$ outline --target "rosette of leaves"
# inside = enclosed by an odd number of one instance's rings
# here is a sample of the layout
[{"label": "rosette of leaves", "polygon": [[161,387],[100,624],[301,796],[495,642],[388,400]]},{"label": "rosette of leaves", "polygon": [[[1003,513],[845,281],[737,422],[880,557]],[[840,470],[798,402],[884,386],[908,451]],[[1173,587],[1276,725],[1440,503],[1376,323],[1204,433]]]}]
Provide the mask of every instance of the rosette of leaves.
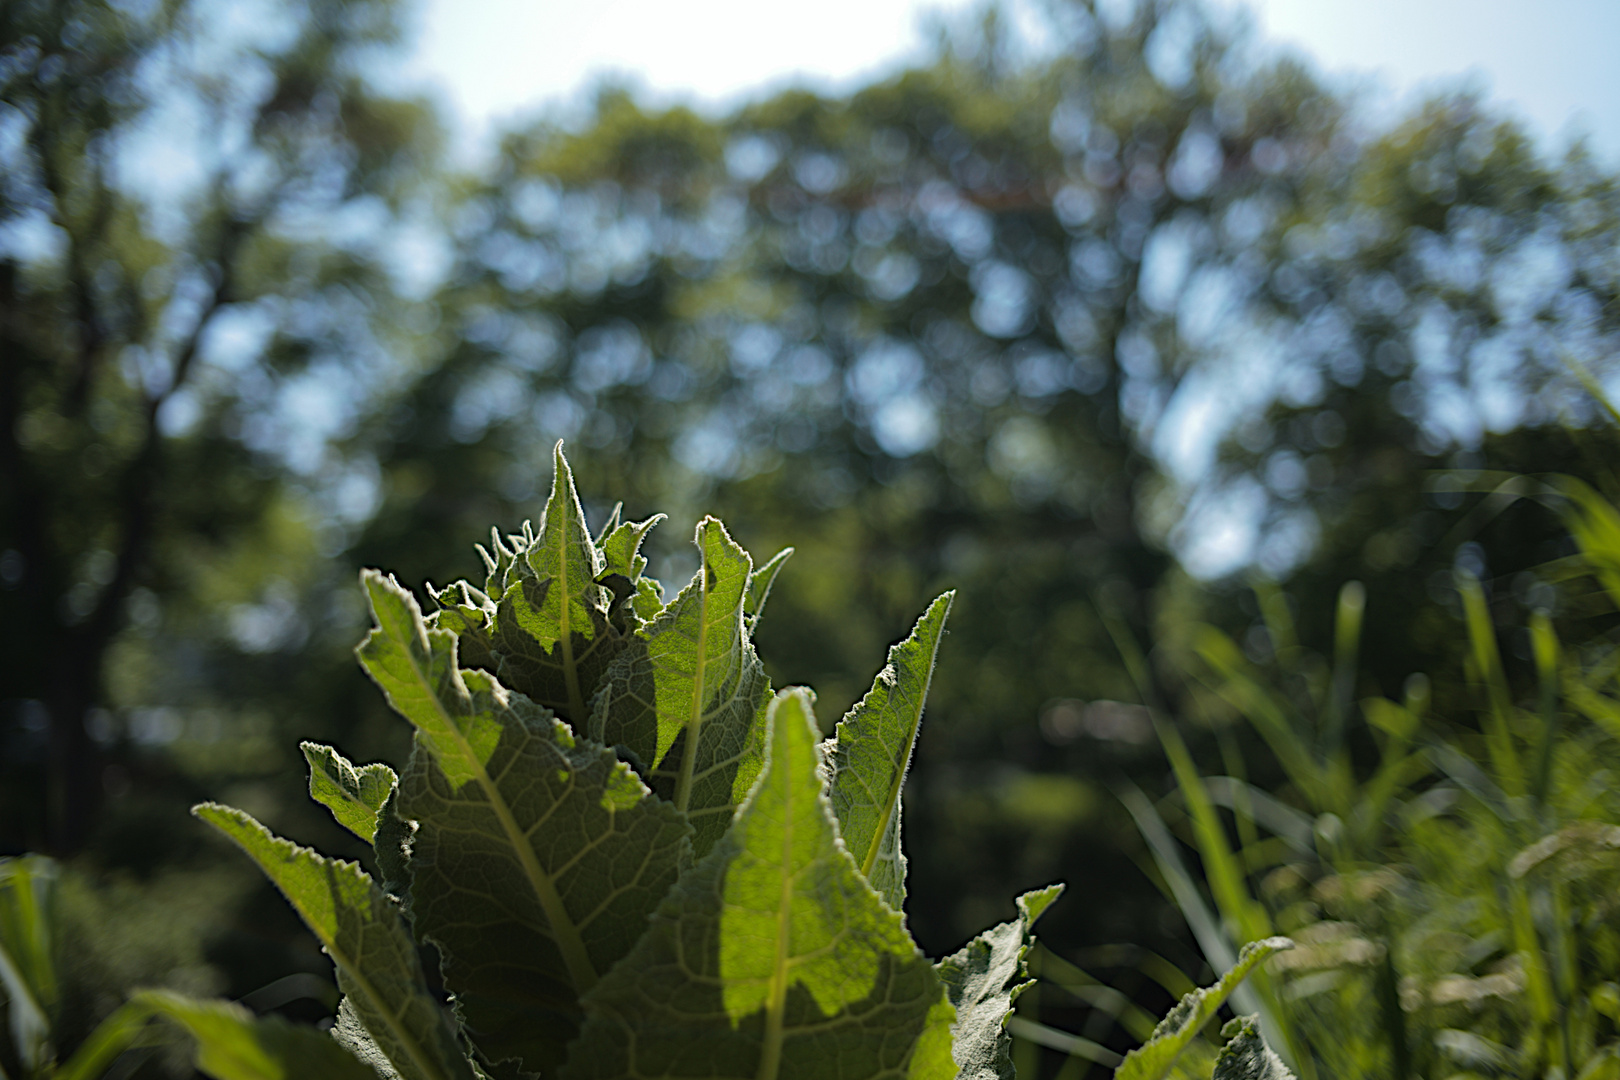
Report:
[{"label": "rosette of leaves", "polygon": [[[759,566],[712,517],[696,526],[699,570],[671,599],[647,574],[640,543],[657,520],[609,522],[591,534],[559,443],[553,487],[539,526],[491,539],[484,582],[428,590],[436,608],[425,616],[410,592],[376,570],[362,575],[376,626],[356,652],[396,712],[415,727],[413,750],[403,768],[352,764],[332,748],[305,743],[313,796],[374,849],[376,874],[287,842],[240,811],[208,803],[195,812],[235,840],[277,884],[332,956],[344,996],[334,1035],[380,1075],[411,1080],[646,1077],[996,1080],[1011,1075],[1004,1021],[1022,985],[1033,921],[1056,896],[1057,886],[1021,899],[1021,915],[938,964],[924,958],[905,928],[900,797],[953,594],[935,600],[831,738],[822,740],[808,689],[773,692],[750,639],[788,550]],[[436,947],[450,1008],[430,993],[416,946]]]}]

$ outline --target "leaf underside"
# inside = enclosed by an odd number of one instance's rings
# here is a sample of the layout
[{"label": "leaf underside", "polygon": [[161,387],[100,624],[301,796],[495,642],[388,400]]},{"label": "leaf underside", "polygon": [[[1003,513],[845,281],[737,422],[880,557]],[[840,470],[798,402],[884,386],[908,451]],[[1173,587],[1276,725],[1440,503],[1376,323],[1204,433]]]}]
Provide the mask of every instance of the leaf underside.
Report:
[{"label": "leaf underside", "polygon": [[1214,1068],[1212,1080],[1296,1080],[1295,1075],[1265,1042],[1259,1030],[1257,1016],[1239,1017],[1224,1028],[1221,1034],[1231,1036],[1220,1052]]},{"label": "leaf underside", "polygon": [[1115,1072],[1115,1080],[1158,1080],[1168,1074],[1181,1053],[1249,973],[1270,955],[1293,947],[1293,941],[1284,937],[1271,937],[1245,945],[1232,969],[1227,972],[1211,987],[1196,989],[1185,995],[1160,1022],[1144,1045],[1128,1053]]},{"label": "leaf underside", "polygon": [[1019,918],[985,931],[957,953],[939,962],[937,970],[957,1015],[953,1028],[953,1057],[960,1070],[957,1080],[1012,1080],[1011,1039],[1003,1025],[1018,997],[1031,983],[1025,980],[1025,955],[1034,942],[1033,924],[1063,891],[1063,885],[1053,885],[1018,897]]}]

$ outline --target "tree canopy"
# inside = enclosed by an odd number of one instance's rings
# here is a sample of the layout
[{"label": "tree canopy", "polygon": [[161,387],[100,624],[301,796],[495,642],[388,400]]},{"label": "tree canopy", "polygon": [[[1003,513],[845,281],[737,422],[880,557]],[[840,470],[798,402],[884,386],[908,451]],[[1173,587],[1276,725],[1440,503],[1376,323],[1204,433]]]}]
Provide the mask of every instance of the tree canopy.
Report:
[{"label": "tree canopy", "polygon": [[[1072,891],[1044,926],[1059,952],[1135,941],[1193,972],[1201,961],[1152,880],[1111,784],[1121,776],[1162,791],[1165,771],[1146,705],[1172,717],[1200,755],[1243,737],[1198,675],[1192,628],[1207,621],[1232,632],[1257,664],[1289,659],[1301,681],[1321,678],[1305,657],[1332,651],[1334,601],[1347,579],[1365,583],[1364,689],[1396,697],[1414,672],[1433,675],[1436,698],[1462,693],[1453,568],[1480,576],[1505,626],[1529,608],[1602,621],[1547,565],[1570,551],[1555,520],[1508,477],[1558,470],[1609,485],[1606,421],[1581,380],[1605,378],[1620,314],[1620,187],[1582,147],[1554,161],[1481,98],[1453,93],[1386,127],[1296,61],[1268,53],[1243,22],[1186,0],[1143,0],[1118,18],[1080,0],[1056,10],[1064,48],[1044,57],[1021,52],[994,10],[945,33],[927,63],[840,97],[789,90],[716,116],[603,86],[583,118],[544,117],[508,130],[488,163],[459,173],[446,162],[432,105],[384,95],[374,76],[403,14],[390,0],[263,5],[265,34],[221,4],[21,0],[0,13],[0,643],[1,847],[58,851],[147,875],[207,850],[166,814],[226,783],[258,817],[284,812],[339,854],[353,843],[303,807],[293,735],[378,751],[396,737],[346,660],[366,621],[354,570],[385,565],[416,589],[481,572],[463,538],[538,514],[564,438],[593,529],[623,496],[627,521],[674,508],[647,546],[657,577],[683,581],[695,564],[680,544],[701,508],[722,515],[748,550],[799,549],[776,583],[760,653],[797,659],[772,684],[815,683],[824,719],[842,714],[930,595],[959,590],[906,803],[913,933],[935,955],[1005,914],[1004,896],[1068,876]],[[271,934],[250,946],[225,927],[227,981],[239,994],[311,959]],[[1410,619],[1414,595],[1443,607]]]}]

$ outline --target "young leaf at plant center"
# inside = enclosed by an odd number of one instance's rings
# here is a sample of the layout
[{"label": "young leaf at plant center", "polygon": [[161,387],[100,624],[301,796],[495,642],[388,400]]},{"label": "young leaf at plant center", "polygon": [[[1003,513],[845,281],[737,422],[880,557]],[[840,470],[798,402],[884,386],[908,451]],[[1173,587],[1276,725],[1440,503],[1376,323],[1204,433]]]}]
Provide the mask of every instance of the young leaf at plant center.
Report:
[{"label": "young leaf at plant center", "polygon": [[1184,996],[1167,1014],[1144,1045],[1130,1052],[1114,1073],[1115,1080],[1160,1080],[1167,1075],[1181,1053],[1248,974],[1271,954],[1293,948],[1294,943],[1286,937],[1272,937],[1244,945],[1234,966],[1211,987],[1196,989]]},{"label": "young leaf at plant center", "polygon": [[651,528],[667,516],[659,513],[641,522],[616,524],[611,530],[604,529],[603,537],[598,544],[605,568],[604,575],[621,575],[629,581],[632,588],[629,607],[642,622],[650,622],[663,606],[662,585],[655,579],[644,575],[648,559],[640,553],[640,545]]},{"label": "young leaf at plant center", "polygon": [[769,700],[769,682],[745,631],[742,607],[753,562],[716,519],[706,518],[696,530],[701,563],[691,582],[638,635],[639,640],[618,659],[608,673],[595,703],[592,730],[604,744],[621,745],[648,767],[651,787],[686,813],[694,826],[694,850],[701,858],[724,833],[733,812],[757,776],[763,759],[763,711]]},{"label": "young leaf at plant center", "polygon": [[1025,975],[1025,956],[1034,943],[1033,924],[1065,889],[1060,883],[1018,897],[1019,918],[985,931],[957,953],[940,961],[936,969],[957,1015],[952,1028],[952,1055],[960,1070],[957,1080],[1012,1080],[1015,1074],[1011,1054],[1011,1039],[1003,1026],[1018,997],[1033,981],[1021,981]]},{"label": "young leaf at plant center", "polygon": [[881,1076],[952,1079],[949,1030],[954,1014],[931,964],[920,955],[897,915],[872,891],[842,845],[816,769],[817,730],[807,690],[789,689],[773,700],[767,714],[767,756],[764,770],[722,841],[684,876],[658,910],[637,948],[584,998],[587,1020],[562,1073],[564,1080],[598,1080],[609,1077],[793,1077],[853,1080]]},{"label": "young leaf at plant center", "polygon": [[824,754],[831,780],[829,795],[838,818],[842,839],[869,882],[896,911],[902,910],[905,893],[905,861],[899,843],[901,790],[916,740],[939,645],[955,592],[948,592],[937,598],[920,618],[909,636],[889,650],[888,663],[878,674],[869,692],[840,722]]},{"label": "young leaf at plant center", "polygon": [[1221,1034],[1229,1040],[1222,1049],[1215,1064],[1212,1080],[1296,1080],[1295,1075],[1265,1042],[1258,1028],[1258,1016],[1251,1015],[1236,1018],[1223,1027]]},{"label": "young leaf at plant center", "polygon": [[427,631],[413,597],[392,582],[370,573],[366,578],[378,625],[360,649],[361,660],[396,709],[418,729],[418,741],[400,784],[399,814],[417,824],[411,855],[411,910],[417,934],[439,946],[446,985],[455,993],[458,1013],[481,1051],[494,1063],[517,1058],[529,1072],[550,1072],[579,1023],[578,997],[632,948],[687,857],[690,828],[676,808],[656,798],[624,763],[598,744],[576,741],[567,726],[520,694],[512,694],[484,672],[456,670],[455,640],[447,631]]},{"label": "young leaf at plant center", "polygon": [[507,685],[579,725],[586,719],[588,704],[604,671],[624,645],[624,638],[607,623],[608,596],[596,579],[603,573],[603,557],[590,535],[560,440],[554,450],[554,480],[537,535],[527,533],[499,593],[491,644],[500,662],[494,673]]},{"label": "young leaf at plant center", "polygon": [[490,546],[487,550],[481,543],[474,545],[486,567],[486,580],[484,594],[493,599],[503,595],[515,579],[514,572],[520,560],[520,552],[526,548],[528,541],[524,538],[532,534],[532,527],[527,520],[524,524],[524,535],[502,538],[498,528],[491,527]]},{"label": "young leaf at plant center", "polygon": [[640,553],[640,546],[651,528],[666,519],[667,515],[657,514],[641,522],[621,522],[604,535],[599,547],[604,573],[622,574],[633,582],[641,576],[647,565],[647,558]]},{"label": "young leaf at plant center", "polygon": [[466,581],[460,581],[436,591],[429,582],[425,590],[439,608],[426,618],[431,628],[449,630],[457,635],[459,661],[463,666],[482,668],[493,672],[498,669],[500,659],[495,649],[491,631],[496,619],[497,605],[490,597],[477,590]]},{"label": "young leaf at plant center", "polygon": [[300,747],[310,767],[309,795],[329,809],[338,823],[368,842],[372,842],[377,830],[378,814],[397,782],[396,773],[385,764],[375,763],[357,768],[333,748],[305,740]]},{"label": "young leaf at plant center", "polygon": [[245,812],[209,802],[193,808],[193,813],[235,841],[259,866],[284,895],[320,941],[336,965],[338,985],[369,1032],[403,1080],[472,1080],[474,1075],[442,1010],[427,988],[415,943],[391,901],[356,864],[328,858],[275,836]]}]

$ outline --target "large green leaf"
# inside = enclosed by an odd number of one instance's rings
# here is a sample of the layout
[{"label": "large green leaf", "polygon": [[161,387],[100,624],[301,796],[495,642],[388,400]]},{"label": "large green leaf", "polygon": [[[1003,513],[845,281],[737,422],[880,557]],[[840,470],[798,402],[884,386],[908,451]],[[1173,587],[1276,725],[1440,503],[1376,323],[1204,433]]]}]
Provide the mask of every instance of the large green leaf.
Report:
[{"label": "large green leaf", "polygon": [[753,561],[716,520],[708,517],[697,528],[696,540],[703,561],[690,583],[638,635],[638,642],[615,661],[594,704],[592,731],[603,743],[622,746],[646,768],[653,788],[687,813],[694,827],[694,849],[700,857],[718,841],[763,763],[763,712],[769,700],[769,682],[745,631],[742,612]]},{"label": "large green leaf", "polygon": [[493,1063],[517,1058],[528,1071],[550,1070],[579,1023],[578,997],[631,949],[687,856],[689,827],[677,809],[655,797],[630,769],[597,743],[576,742],[569,728],[523,696],[511,693],[483,672],[457,670],[453,635],[426,629],[414,599],[394,582],[370,573],[366,579],[378,625],[359,650],[363,662],[396,709],[418,729],[418,742],[400,785],[398,813],[417,824],[411,852],[411,908],[417,932],[440,947],[446,984],[455,993],[458,1012],[480,1049]]},{"label": "large green leaf", "polygon": [[375,763],[357,768],[333,748],[305,740],[300,747],[310,767],[310,796],[327,807],[339,823],[369,843],[377,833],[378,815],[397,783],[396,773],[385,764]]},{"label": "large green leaf", "polygon": [[1295,1075],[1265,1042],[1259,1030],[1257,1015],[1238,1017],[1222,1028],[1222,1035],[1230,1038],[1219,1054],[1214,1068],[1212,1080],[1296,1080]]},{"label": "large green leaf", "polygon": [[1286,937],[1272,937],[1244,945],[1234,966],[1211,987],[1196,989],[1185,995],[1160,1022],[1147,1042],[1129,1053],[1115,1072],[1115,1080],[1159,1080],[1168,1074],[1181,1053],[1250,972],[1269,956],[1279,951],[1293,948],[1294,943]]},{"label": "large green leaf", "polygon": [[898,916],[874,893],[841,843],[817,773],[817,731],[807,690],[791,689],[774,699],[767,713],[767,760],[763,771],[724,839],[683,877],[659,910],[638,947],[584,998],[588,1019],[562,1073],[565,1080],[597,1080],[610,1077],[803,1078],[850,1080],[882,1076],[951,1079],[957,1071],[950,1055],[951,1008],[932,966],[916,949]]},{"label": "large green leaf", "polygon": [[1018,997],[1031,983],[1025,980],[1025,955],[1034,942],[1033,924],[1065,888],[1057,884],[1018,897],[1019,918],[985,931],[957,953],[940,961],[936,968],[956,1013],[951,1051],[959,1069],[958,1080],[1012,1080],[1011,1040],[1003,1026]]},{"label": "large green leaf", "polygon": [[240,810],[212,803],[195,806],[192,813],[218,828],[246,851],[292,904],[335,962],[338,982],[352,1008],[403,1080],[472,1080],[473,1071],[461,1053],[447,1017],[426,986],[415,943],[391,901],[356,864],[330,859],[271,834],[264,826]]},{"label": "large green leaf", "polygon": [[955,592],[948,592],[937,598],[921,617],[909,637],[891,648],[887,664],[878,674],[869,692],[840,722],[825,754],[831,779],[830,798],[839,821],[842,839],[869,882],[896,911],[901,910],[905,894],[905,861],[899,843],[901,791],[918,732],[939,643]]}]

